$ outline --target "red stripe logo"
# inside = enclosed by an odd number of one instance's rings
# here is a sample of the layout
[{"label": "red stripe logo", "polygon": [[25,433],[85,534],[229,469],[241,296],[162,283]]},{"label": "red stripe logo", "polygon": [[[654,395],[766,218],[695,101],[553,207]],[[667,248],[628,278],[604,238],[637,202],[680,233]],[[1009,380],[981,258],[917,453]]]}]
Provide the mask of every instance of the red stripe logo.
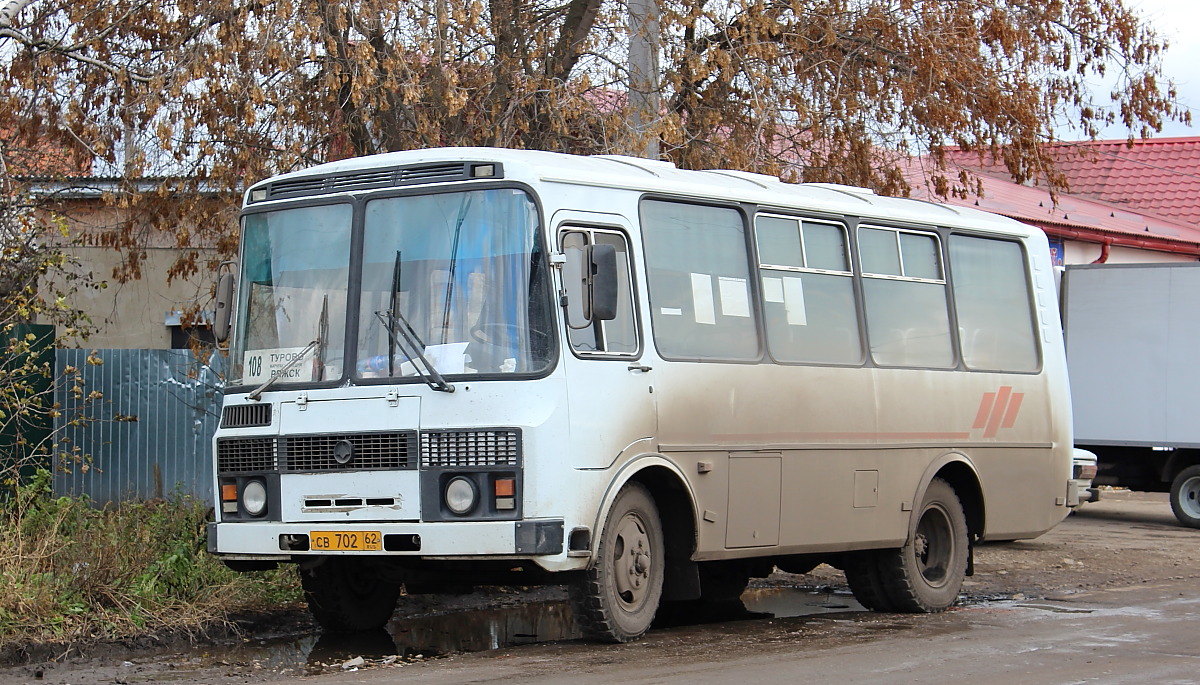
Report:
[{"label": "red stripe logo", "polygon": [[972,429],[976,430],[983,429],[983,438],[994,438],[1000,428],[1008,429],[1014,426],[1022,404],[1024,393],[1014,393],[1011,386],[1003,386],[995,393],[990,392],[983,394]]}]

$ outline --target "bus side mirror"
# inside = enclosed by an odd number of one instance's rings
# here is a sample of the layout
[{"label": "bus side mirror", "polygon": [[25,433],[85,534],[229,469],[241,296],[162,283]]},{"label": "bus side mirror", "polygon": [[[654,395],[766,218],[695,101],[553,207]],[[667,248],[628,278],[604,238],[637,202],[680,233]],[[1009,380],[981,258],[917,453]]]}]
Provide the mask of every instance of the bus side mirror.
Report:
[{"label": "bus side mirror", "polygon": [[234,274],[226,272],[219,277],[216,292],[215,314],[213,324],[213,331],[216,341],[223,343],[228,339],[230,330],[234,284]]},{"label": "bus side mirror", "polygon": [[616,248],[610,244],[593,244],[588,247],[589,276],[588,281],[588,306],[587,318],[592,321],[611,320],[616,319],[617,297],[617,281]]}]

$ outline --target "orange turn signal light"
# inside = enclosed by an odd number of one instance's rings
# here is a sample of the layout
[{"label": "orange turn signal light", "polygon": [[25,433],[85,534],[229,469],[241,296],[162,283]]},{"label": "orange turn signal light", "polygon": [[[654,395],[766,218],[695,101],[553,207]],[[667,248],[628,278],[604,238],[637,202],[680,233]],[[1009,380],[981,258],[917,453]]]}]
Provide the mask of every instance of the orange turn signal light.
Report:
[{"label": "orange turn signal light", "polygon": [[515,496],[515,479],[509,478],[505,478],[503,479],[496,479],[494,482],[494,493],[496,497],[511,497]]},{"label": "orange turn signal light", "polygon": [[222,501],[235,501],[237,498],[237,488],[236,484],[221,484],[221,497]]}]

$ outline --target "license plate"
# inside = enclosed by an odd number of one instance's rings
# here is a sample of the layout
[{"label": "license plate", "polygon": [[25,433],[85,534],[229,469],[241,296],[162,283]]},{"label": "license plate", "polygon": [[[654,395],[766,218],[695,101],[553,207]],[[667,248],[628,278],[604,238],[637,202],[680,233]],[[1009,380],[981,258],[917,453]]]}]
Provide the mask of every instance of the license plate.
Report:
[{"label": "license plate", "polygon": [[316,551],[380,551],[382,547],[382,537],[380,531],[310,531],[310,549]]}]

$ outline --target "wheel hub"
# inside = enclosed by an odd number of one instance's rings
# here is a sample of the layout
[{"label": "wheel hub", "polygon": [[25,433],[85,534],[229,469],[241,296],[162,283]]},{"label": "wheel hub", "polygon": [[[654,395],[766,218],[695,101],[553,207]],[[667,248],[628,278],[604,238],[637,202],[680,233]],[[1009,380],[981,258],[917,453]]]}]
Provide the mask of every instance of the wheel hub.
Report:
[{"label": "wheel hub", "polygon": [[928,549],[928,538],[923,534],[918,534],[914,542],[914,550],[918,558],[927,559]]},{"label": "wheel hub", "polygon": [[614,579],[618,595],[622,601],[632,609],[640,605],[647,596],[652,568],[650,541],[645,525],[639,516],[631,511],[623,517],[617,528],[613,547],[614,553]]},{"label": "wheel hub", "polygon": [[1200,477],[1193,477],[1185,481],[1180,488],[1179,499],[1180,507],[1190,516],[1194,518],[1200,518]]},{"label": "wheel hub", "polygon": [[954,558],[955,547],[953,527],[948,514],[939,506],[931,506],[922,515],[913,539],[912,548],[917,568],[927,583],[933,587],[939,587],[948,581],[950,564]]}]

